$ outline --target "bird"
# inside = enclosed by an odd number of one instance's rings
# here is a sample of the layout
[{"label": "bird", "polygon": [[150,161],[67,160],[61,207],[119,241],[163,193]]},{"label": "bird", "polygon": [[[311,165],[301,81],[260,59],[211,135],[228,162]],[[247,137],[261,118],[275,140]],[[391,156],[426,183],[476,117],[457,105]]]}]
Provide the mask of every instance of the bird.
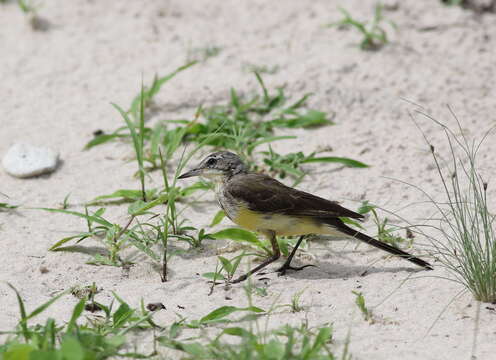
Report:
[{"label": "bird", "polygon": [[291,253],[282,267],[276,270],[283,275],[287,270],[301,270],[308,265],[300,267],[291,267],[291,261],[305,236],[310,234],[338,236],[357,239],[375,247],[405,259],[419,266],[429,270],[434,269],[429,263],[400,249],[373,238],[348,226],[343,222],[342,218],[349,218],[359,220],[363,220],[365,216],[341,206],[338,202],[329,200],[285,185],[279,181],[265,174],[252,172],[239,156],[229,151],[217,151],[204,158],[197,166],[178,177],[179,180],[195,176],[201,176],[213,182],[217,200],[227,217],[236,224],[243,228],[260,233],[269,239],[272,247],[272,255],[260,264],[231,282],[234,283],[244,281],[250,276],[280,258],[281,254],[277,240],[277,236],[300,236]]}]

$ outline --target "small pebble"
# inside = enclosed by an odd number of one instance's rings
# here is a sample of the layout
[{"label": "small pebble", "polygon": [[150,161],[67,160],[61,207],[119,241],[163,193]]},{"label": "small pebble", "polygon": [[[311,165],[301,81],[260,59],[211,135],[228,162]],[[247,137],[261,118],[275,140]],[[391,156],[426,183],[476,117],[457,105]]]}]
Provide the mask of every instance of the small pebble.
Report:
[{"label": "small pebble", "polygon": [[31,145],[20,143],[16,143],[9,148],[2,161],[2,165],[7,173],[15,177],[22,178],[27,178],[49,173],[53,172],[56,168],[58,164],[59,155],[50,149],[41,147],[36,147]]}]

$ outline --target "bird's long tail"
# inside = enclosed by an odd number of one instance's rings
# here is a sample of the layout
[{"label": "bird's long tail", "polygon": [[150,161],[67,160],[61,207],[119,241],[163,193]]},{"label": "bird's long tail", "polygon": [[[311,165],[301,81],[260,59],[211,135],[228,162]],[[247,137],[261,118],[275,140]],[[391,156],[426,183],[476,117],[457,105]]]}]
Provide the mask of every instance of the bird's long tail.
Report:
[{"label": "bird's long tail", "polygon": [[338,227],[340,231],[352,237],[362,241],[370,245],[395,255],[403,258],[417,265],[429,270],[433,270],[433,267],[427,262],[404,251],[381,241],[379,241],[367,235],[357,231],[349,227],[344,224],[340,224],[342,225]]}]

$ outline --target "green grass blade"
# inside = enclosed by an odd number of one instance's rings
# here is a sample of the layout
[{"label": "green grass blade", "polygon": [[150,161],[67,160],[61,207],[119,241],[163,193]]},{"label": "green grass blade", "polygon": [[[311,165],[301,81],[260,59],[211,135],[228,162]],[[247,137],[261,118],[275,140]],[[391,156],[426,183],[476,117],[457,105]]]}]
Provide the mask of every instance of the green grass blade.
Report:
[{"label": "green grass blade", "polygon": [[78,319],[81,315],[84,310],[86,302],[86,298],[82,298],[76,305],[73,310],[73,312],[70,320],[67,326],[67,332],[69,333],[73,331],[73,330],[77,325],[77,321]]},{"label": "green grass blade", "polygon": [[19,307],[21,317],[20,324],[22,333],[24,338],[26,342],[29,341],[30,337],[30,333],[27,326],[27,319],[28,319],[23,300],[22,299],[19,293],[15,287],[11,284],[7,282],[7,285],[15,292],[17,299]]},{"label": "green grass blade", "polygon": [[366,168],[370,166],[360,161],[359,161],[348,158],[342,157],[312,157],[302,161],[302,163],[313,163],[318,162],[335,163],[339,163],[348,167],[359,168]]},{"label": "green grass blade", "polygon": [[74,211],[60,209],[48,208],[37,208],[37,209],[46,211],[51,212],[61,213],[75,216],[80,217],[89,221],[98,223],[106,227],[108,227],[112,226],[112,224],[106,220],[99,216],[94,216]]},{"label": "green grass blade", "polygon": [[264,310],[257,307],[252,306],[244,308],[241,308],[233,306],[223,306],[216,309],[200,319],[200,323],[203,324],[209,323],[216,322],[235,312],[246,311],[254,312],[259,313],[265,312]]},{"label": "green grass blade", "polygon": [[49,300],[35,309],[27,316],[26,320],[30,319],[36,316],[45,310],[51,305],[63,296],[64,296],[70,292],[70,288],[69,290],[64,291],[53,297]]},{"label": "green grass blade", "polygon": [[[144,198],[144,201],[146,201],[146,195],[144,192],[144,181],[145,171],[143,165],[143,143],[142,139],[143,133],[139,134],[137,133],[136,128],[132,121],[124,110],[116,104],[112,102],[112,105],[120,114],[125,121],[130,131],[137,159],[139,171],[140,181],[142,185],[142,189]],[[141,123],[145,120],[140,118],[140,130],[142,127]],[[143,97],[141,97],[141,101],[143,101]]]}]

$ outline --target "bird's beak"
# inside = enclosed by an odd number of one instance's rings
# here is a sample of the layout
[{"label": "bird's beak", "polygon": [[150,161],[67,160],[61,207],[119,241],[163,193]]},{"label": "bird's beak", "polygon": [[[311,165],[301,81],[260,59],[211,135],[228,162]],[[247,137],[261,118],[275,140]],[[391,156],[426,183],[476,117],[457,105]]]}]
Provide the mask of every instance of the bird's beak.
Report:
[{"label": "bird's beak", "polygon": [[190,178],[188,177],[198,176],[202,174],[202,169],[198,168],[196,169],[194,169],[182,174],[177,178],[179,179]]}]

